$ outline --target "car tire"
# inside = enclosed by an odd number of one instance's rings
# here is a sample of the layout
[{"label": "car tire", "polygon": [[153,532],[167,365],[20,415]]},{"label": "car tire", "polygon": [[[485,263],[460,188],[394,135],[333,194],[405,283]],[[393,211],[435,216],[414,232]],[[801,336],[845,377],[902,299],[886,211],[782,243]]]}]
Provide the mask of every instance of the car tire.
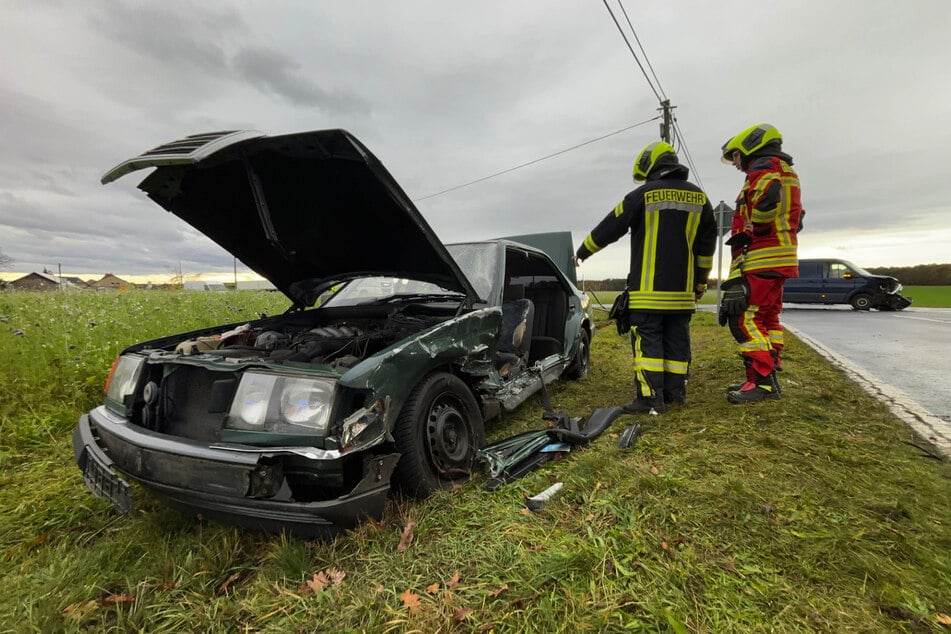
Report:
[{"label": "car tire", "polygon": [[564,373],[567,378],[573,380],[578,380],[584,378],[590,372],[590,336],[585,328],[581,328],[579,346],[573,360]]},{"label": "car tire", "polygon": [[871,308],[872,296],[866,293],[858,293],[851,298],[850,303],[853,309],[859,311],[867,311]]},{"label": "car tire", "polygon": [[485,443],[484,425],[478,405],[468,386],[460,378],[445,372],[437,372],[427,376],[416,386],[398,416],[393,433],[396,449],[401,455],[394,474],[397,486],[403,493],[416,498],[423,498],[436,491],[468,479],[474,466],[476,453]]}]

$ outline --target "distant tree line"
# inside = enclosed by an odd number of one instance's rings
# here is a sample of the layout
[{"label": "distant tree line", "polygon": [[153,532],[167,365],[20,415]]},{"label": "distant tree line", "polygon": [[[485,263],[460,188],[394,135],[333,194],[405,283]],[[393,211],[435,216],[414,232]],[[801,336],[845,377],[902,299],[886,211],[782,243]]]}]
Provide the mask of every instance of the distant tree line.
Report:
[{"label": "distant tree line", "polygon": [[870,273],[895,277],[904,285],[923,285],[927,286],[934,285],[951,285],[951,264],[925,264],[906,267],[866,267]]}]

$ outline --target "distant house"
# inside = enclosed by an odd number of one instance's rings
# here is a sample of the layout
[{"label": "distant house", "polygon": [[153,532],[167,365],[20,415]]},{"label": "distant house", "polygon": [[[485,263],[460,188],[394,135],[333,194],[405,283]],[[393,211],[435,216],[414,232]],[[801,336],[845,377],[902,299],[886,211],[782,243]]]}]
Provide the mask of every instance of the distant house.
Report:
[{"label": "distant house", "polygon": [[17,290],[40,290],[44,291],[57,290],[60,288],[60,282],[55,276],[44,273],[33,272],[8,283],[10,289]]},{"label": "distant house", "polygon": [[135,288],[135,285],[120,278],[111,273],[107,273],[99,280],[94,283],[95,287],[100,290],[126,290]]},{"label": "distant house", "polygon": [[68,288],[73,289],[84,289],[89,288],[89,283],[77,277],[62,277],[62,284]]}]

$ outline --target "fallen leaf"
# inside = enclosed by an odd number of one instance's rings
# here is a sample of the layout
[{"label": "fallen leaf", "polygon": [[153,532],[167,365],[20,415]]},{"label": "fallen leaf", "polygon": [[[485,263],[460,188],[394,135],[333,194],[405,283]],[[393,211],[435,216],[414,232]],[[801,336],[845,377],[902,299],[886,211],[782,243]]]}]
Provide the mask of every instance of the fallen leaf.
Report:
[{"label": "fallen leaf", "polygon": [[311,579],[307,580],[299,587],[299,591],[303,594],[310,593],[317,594],[323,590],[328,585],[329,581],[324,573],[322,571],[314,574]]},{"label": "fallen leaf", "polygon": [[588,514],[585,518],[585,522],[590,522],[594,520],[594,514]]},{"label": "fallen leaf", "polygon": [[324,589],[329,586],[338,586],[346,576],[346,572],[334,567],[330,567],[313,575],[311,579],[305,581],[299,588],[299,592],[304,594],[309,593],[318,594]]},{"label": "fallen leaf", "polygon": [[413,540],[415,523],[413,520],[409,520],[404,527],[398,544],[396,550],[398,552],[404,552]]},{"label": "fallen leaf", "polygon": [[338,586],[346,576],[345,572],[335,567],[331,567],[324,570],[323,572],[330,586]]},{"label": "fallen leaf", "polygon": [[112,594],[107,596],[101,600],[101,604],[105,606],[127,603],[135,601],[135,595],[123,593],[124,594]]},{"label": "fallen leaf", "polygon": [[951,625],[951,616],[946,614],[940,613],[936,615],[936,619],[939,624],[946,625]]},{"label": "fallen leaf", "polygon": [[426,587],[426,592],[429,594],[434,594],[439,591],[440,587],[440,583],[436,582]]},{"label": "fallen leaf", "polygon": [[663,540],[661,544],[662,549],[667,552],[670,552],[670,548],[666,540]]},{"label": "fallen leaf", "polygon": [[503,592],[509,588],[508,583],[504,583],[498,588],[490,592],[490,596],[494,598],[499,596]]},{"label": "fallen leaf", "polygon": [[452,617],[454,622],[460,623],[466,619],[472,614],[472,610],[467,608],[460,608],[453,613]]},{"label": "fallen leaf", "polygon": [[71,604],[64,609],[63,615],[69,618],[80,620],[88,613],[98,608],[98,603],[94,600],[84,602]]},{"label": "fallen leaf", "polygon": [[241,576],[241,572],[235,572],[218,587],[217,594],[221,595],[225,594],[233,583],[238,580]]},{"label": "fallen leaf", "polygon": [[655,475],[659,474],[659,469],[655,466],[651,466],[650,471],[653,475]]},{"label": "fallen leaf", "polygon": [[547,474],[547,479],[548,477],[549,482],[554,483],[558,482],[558,476],[553,474]]},{"label": "fallen leaf", "polygon": [[446,588],[450,588],[458,584],[460,580],[460,571],[455,571],[451,578],[446,582]]},{"label": "fallen leaf", "polygon": [[407,588],[402,595],[399,596],[404,606],[410,609],[410,611],[415,612],[419,611],[421,607],[420,605],[419,596],[413,593],[411,589]]}]

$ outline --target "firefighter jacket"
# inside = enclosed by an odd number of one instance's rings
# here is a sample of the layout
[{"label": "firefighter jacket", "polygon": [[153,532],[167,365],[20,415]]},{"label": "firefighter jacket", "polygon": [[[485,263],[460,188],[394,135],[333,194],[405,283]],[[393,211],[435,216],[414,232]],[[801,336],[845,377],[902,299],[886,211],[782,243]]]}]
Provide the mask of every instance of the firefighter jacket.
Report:
[{"label": "firefighter jacket", "polygon": [[712,208],[705,194],[700,188],[686,180],[687,168],[679,168],[654,180],[648,178],[647,182],[630,193],[591,231],[577,251],[578,258],[583,260],[631,231],[631,262],[627,280],[630,310],[650,312],[663,311],[694,311],[698,286],[705,285],[710,271],[717,240],[716,222]]},{"label": "firefighter jacket", "polygon": [[777,155],[753,157],[747,168],[745,183],[737,199],[732,221],[731,232],[732,259],[730,278],[744,273],[771,271],[784,277],[798,277],[798,232],[801,227],[803,213],[800,196],[800,183],[797,175],[791,166],[791,156],[781,153]]}]

